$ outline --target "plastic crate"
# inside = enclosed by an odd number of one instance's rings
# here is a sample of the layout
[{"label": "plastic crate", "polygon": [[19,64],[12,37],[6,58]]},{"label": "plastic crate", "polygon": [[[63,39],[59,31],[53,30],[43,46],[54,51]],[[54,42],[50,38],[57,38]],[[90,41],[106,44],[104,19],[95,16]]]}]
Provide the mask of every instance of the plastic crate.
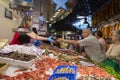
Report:
[{"label": "plastic crate", "polygon": [[56,78],[64,77],[68,79],[69,80],[76,80],[76,74],[69,74],[63,73],[65,74],[54,74],[50,76],[49,80],[54,80]]},{"label": "plastic crate", "polygon": [[[56,78],[64,77],[68,79],[69,80],[76,80],[77,66],[59,66],[54,70],[53,75],[50,76],[49,80],[54,80]],[[68,71],[65,72],[61,72],[63,73],[56,72],[61,69],[64,68],[73,69],[73,72],[66,72]]]},{"label": "plastic crate", "polygon": [[[74,73],[71,74],[76,74],[77,70],[77,66],[59,66],[54,70],[53,74],[66,74],[67,72],[58,73],[57,71],[63,68],[69,68],[74,70]],[[70,71],[69,73],[71,73]]]}]

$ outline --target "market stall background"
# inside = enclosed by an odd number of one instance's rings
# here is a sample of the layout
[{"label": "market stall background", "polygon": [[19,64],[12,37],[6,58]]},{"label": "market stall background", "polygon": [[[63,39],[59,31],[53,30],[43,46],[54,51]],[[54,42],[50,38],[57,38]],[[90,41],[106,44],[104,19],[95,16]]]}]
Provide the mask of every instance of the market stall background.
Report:
[{"label": "market stall background", "polygon": [[[89,14],[88,11],[92,11],[89,13],[92,15],[97,11],[100,9],[102,9],[105,5],[109,4],[112,0],[71,0],[66,3],[66,6],[68,10],[64,12],[64,10],[61,10],[60,14],[55,18],[56,19],[52,21],[50,20],[54,15],[57,11],[55,9],[56,5],[54,4],[53,4],[52,0],[33,0],[31,4],[30,2],[30,5],[26,4],[22,4],[22,1],[21,3],[20,1],[21,5],[15,5],[11,4],[16,1],[17,3],[17,0],[1,0],[1,9],[2,11],[1,16],[2,18],[0,27],[1,26],[6,26],[2,28],[0,32],[1,32],[2,35],[0,35],[1,38],[6,38],[10,41],[12,37],[14,34],[15,33],[11,31],[11,28],[16,28],[21,25],[22,19],[23,19],[25,14],[27,11],[31,13],[30,14],[34,17],[34,24],[35,26],[39,25],[38,17],[40,16],[40,13],[44,13],[43,16],[45,20],[46,24],[47,22],[47,26],[48,28],[50,24],[52,24],[55,26],[51,26],[57,30],[61,29],[61,30],[65,31],[63,30],[72,30],[76,32],[78,30],[74,27],[71,27],[72,22],[77,21],[75,20],[80,20],[76,18],[78,15],[81,16],[87,16]],[[5,18],[4,15],[4,8],[6,8],[10,10],[11,12],[12,10],[13,16],[13,20]],[[5,23],[9,23],[9,21],[11,25],[7,24],[3,24]],[[63,25],[63,26],[60,24],[58,23],[62,23]],[[6,28],[7,26],[7,30]],[[24,3],[24,0],[23,1]]]}]

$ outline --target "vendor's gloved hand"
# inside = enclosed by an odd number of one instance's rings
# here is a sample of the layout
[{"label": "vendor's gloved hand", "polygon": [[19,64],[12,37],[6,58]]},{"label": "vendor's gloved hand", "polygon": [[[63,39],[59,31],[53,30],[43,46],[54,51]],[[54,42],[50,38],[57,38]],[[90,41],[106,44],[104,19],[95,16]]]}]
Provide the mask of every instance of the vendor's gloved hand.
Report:
[{"label": "vendor's gloved hand", "polygon": [[53,43],[54,41],[52,38],[52,36],[49,37],[45,40],[49,41]]},{"label": "vendor's gloved hand", "polygon": [[39,40],[35,40],[34,43],[35,46],[39,46],[41,41]]}]

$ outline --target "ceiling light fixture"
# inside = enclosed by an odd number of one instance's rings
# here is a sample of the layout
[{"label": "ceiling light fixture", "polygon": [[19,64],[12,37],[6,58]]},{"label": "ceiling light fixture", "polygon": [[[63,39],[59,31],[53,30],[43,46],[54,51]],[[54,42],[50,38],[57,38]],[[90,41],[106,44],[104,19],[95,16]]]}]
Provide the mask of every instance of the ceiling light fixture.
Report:
[{"label": "ceiling light fixture", "polygon": [[77,18],[84,18],[84,16],[77,16]]},{"label": "ceiling light fixture", "polygon": [[47,24],[49,21],[46,21]]},{"label": "ceiling light fixture", "polygon": [[62,9],[57,10],[60,12],[61,10]]},{"label": "ceiling light fixture", "polygon": [[55,17],[57,16],[52,16]]},{"label": "ceiling light fixture", "polygon": [[31,11],[33,11],[33,8],[31,7],[28,9]]},{"label": "ceiling light fixture", "polygon": [[51,18],[50,20],[52,21],[54,19]]},{"label": "ceiling light fixture", "polygon": [[55,16],[57,15],[56,13]]},{"label": "ceiling light fixture", "polygon": [[56,23],[56,21],[53,22]]},{"label": "ceiling light fixture", "polygon": [[59,14],[59,12],[56,12],[56,14]]}]

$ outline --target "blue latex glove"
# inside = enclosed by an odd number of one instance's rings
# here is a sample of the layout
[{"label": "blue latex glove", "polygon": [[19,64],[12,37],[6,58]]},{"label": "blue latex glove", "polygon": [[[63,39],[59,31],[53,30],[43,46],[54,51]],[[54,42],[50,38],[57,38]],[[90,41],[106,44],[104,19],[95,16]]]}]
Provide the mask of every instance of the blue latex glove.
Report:
[{"label": "blue latex glove", "polygon": [[47,41],[49,41],[53,43],[55,41],[51,38],[53,37],[51,36],[47,38]]},{"label": "blue latex glove", "polygon": [[41,41],[39,40],[35,40],[34,43],[35,46],[39,46]]}]

